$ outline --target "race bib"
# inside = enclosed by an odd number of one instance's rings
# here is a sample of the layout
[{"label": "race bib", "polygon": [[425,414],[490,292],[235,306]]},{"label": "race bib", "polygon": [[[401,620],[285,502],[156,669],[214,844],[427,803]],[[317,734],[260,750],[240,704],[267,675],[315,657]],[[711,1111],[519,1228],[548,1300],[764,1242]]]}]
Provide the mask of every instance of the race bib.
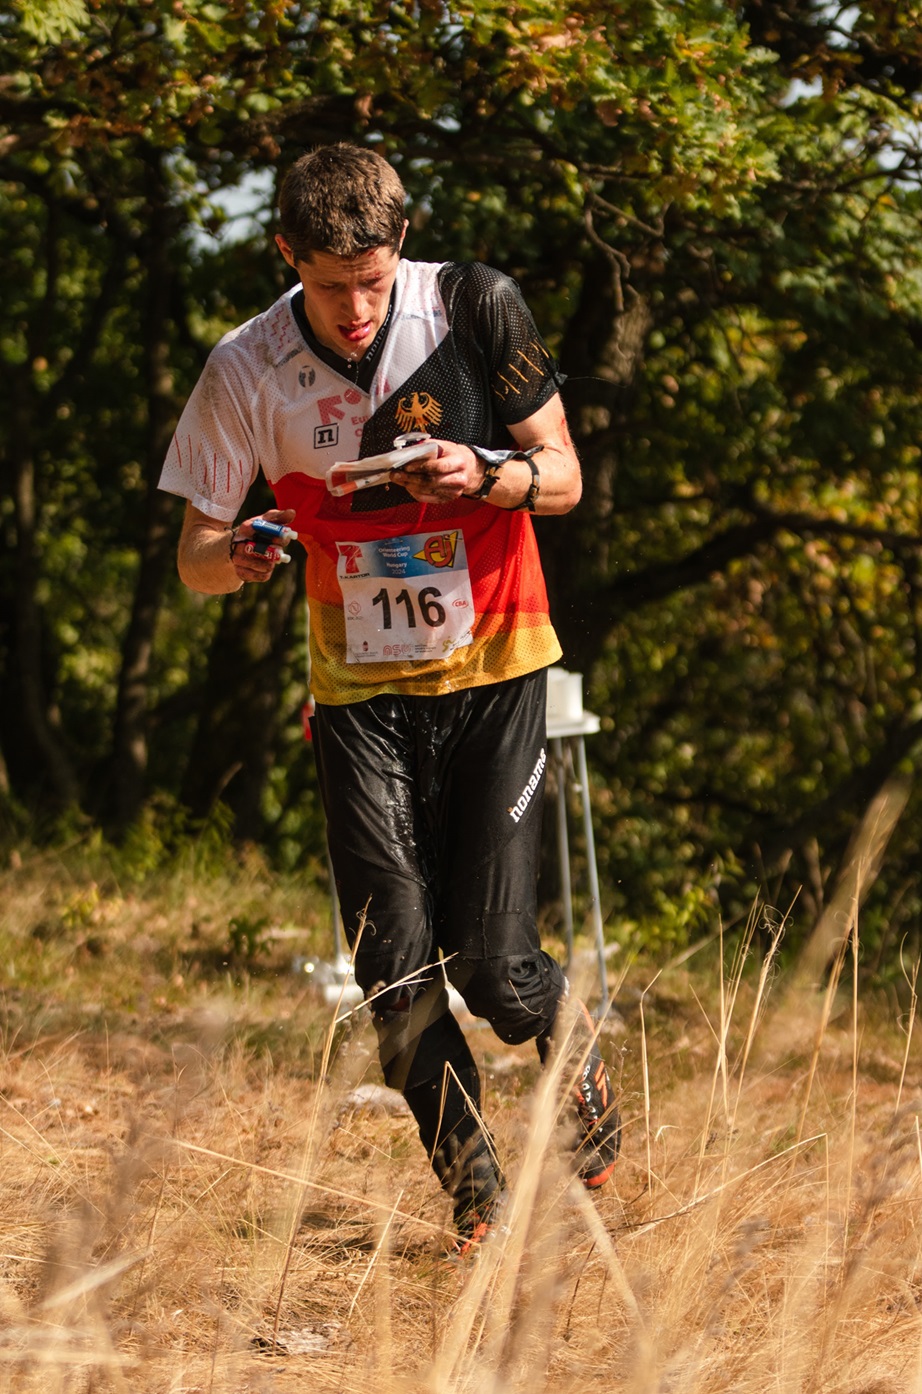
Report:
[{"label": "race bib", "polygon": [[346,628],[347,663],[420,661],[443,657],[472,642],[473,602],[463,534],[457,529],[363,542],[338,542],[337,574],[343,597]]}]

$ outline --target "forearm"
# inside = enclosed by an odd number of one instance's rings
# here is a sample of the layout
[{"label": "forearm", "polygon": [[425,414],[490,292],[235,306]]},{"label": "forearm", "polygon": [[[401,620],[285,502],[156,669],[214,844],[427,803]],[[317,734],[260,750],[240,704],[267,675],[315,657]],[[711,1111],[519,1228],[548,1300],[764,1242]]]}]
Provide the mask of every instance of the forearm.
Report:
[{"label": "forearm", "polygon": [[243,584],[264,582],[271,578],[277,564],[288,559],[279,546],[256,545],[253,523],[261,520],[289,526],[294,518],[293,510],[268,509],[255,519],[249,519],[231,528],[201,512],[188,502],[178,552],[178,571],[183,582],[192,589],[205,594],[227,594],[239,590]]},{"label": "forearm", "polygon": [[[545,445],[529,459],[509,458],[492,475],[492,482],[483,500],[490,505],[507,511],[522,508],[531,499],[530,511],[536,514],[557,515],[570,511],[579,500],[581,487],[578,469],[574,470],[572,456],[552,445]],[[491,472],[484,469],[484,477],[489,477]]]},{"label": "forearm", "polygon": [[[532,457],[538,472],[538,492],[533,502],[533,513],[549,515],[567,513],[580,501],[582,484],[579,462],[559,396],[555,396],[530,418],[510,428],[519,449],[525,452],[540,446],[540,451]],[[516,507],[526,495],[531,482],[531,468],[526,460],[510,460],[503,468],[497,488],[503,485],[504,493],[496,501],[506,507]],[[508,495],[513,495],[510,503],[505,502]]]},{"label": "forearm", "polygon": [[[403,485],[419,503],[438,503],[461,496],[477,499],[490,507],[511,510],[525,507],[538,514],[564,514],[574,507],[582,495],[579,461],[568,430],[562,405],[557,394],[527,420],[508,427],[517,448],[511,452],[497,452],[447,441],[437,441],[438,455],[411,463],[394,474],[395,481]],[[514,457],[516,453],[529,454],[531,459]]]},{"label": "forearm", "polygon": [[186,511],[178,552],[178,569],[181,580],[191,589],[206,594],[225,594],[242,588],[243,580],[237,573],[231,558],[230,544],[233,533],[231,529],[206,518],[190,507]]}]

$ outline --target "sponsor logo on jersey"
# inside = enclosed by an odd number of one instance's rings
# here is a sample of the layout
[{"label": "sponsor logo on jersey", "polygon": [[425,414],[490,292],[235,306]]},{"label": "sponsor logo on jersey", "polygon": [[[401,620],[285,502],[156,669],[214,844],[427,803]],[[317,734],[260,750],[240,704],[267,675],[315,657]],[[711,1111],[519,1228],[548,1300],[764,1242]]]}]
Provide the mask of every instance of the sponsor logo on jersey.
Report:
[{"label": "sponsor logo on jersey", "polygon": [[395,413],[397,422],[402,432],[418,431],[425,432],[431,426],[439,424],[442,418],[442,407],[428,392],[414,393],[401,398],[397,404]]},{"label": "sponsor logo on jersey", "polygon": [[316,405],[320,415],[321,424],[314,427],[314,449],[322,449],[337,445],[339,441],[339,421],[343,419],[345,413],[341,406],[343,398],[339,395],[318,398]]},{"label": "sponsor logo on jersey", "polygon": [[347,576],[357,576],[363,574],[360,564],[363,560],[363,550],[361,544],[353,543],[338,543],[338,549],[345,562],[344,571]]},{"label": "sponsor logo on jersey", "polygon": [[458,530],[451,532],[428,537],[422,550],[414,554],[414,558],[423,561],[437,568],[448,568],[454,565],[457,546]]},{"label": "sponsor logo on jersey", "polygon": [[[343,401],[354,407],[361,403],[362,395],[354,388],[348,388],[343,395],[337,394],[320,397],[316,400],[316,408],[320,417],[320,424],[314,427],[313,438],[315,450],[339,445],[339,422],[344,420],[346,413]],[[356,417],[351,419],[356,425]]]}]

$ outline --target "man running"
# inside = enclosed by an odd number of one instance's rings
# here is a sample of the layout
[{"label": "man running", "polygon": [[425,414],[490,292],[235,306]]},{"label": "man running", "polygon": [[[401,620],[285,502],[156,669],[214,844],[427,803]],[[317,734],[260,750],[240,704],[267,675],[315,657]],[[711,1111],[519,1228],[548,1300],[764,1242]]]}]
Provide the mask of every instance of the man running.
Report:
[{"label": "man running", "polygon": [[[234,524],[249,488],[261,469],[279,506],[262,516],[295,528],[307,551],[315,748],[337,889],[359,984],[370,999],[385,1082],[404,1094],[442,1187],[451,1195],[461,1252],[485,1238],[496,1218],[505,1182],[481,1114],[481,1079],[465,1038],[449,1007],[442,968],[469,1008],[509,1044],[534,1039],[545,1061],[568,985],[559,965],[541,949],[536,926],[536,888],[544,781],[546,668],[560,658],[530,515],[567,513],[581,498],[580,471],[558,391],[562,379],[513,281],[483,263],[416,263],[400,257],[407,228],[404,189],[394,168],[370,149],[340,143],[319,148],[295,162],[282,183],[278,247],[299,283],[263,313],[228,334],[213,351],[178,424],[160,484],[188,500],[179,550],[179,574],[194,590],[221,594],[272,576],[279,550],[257,551],[252,520]],[[621,1128],[607,1073],[588,1022],[574,1106],[578,1129],[577,1167],[585,1185],[596,1188],[612,1175]],[[428,437],[427,450],[366,487],[330,490],[331,464],[388,453],[406,435]]]}]

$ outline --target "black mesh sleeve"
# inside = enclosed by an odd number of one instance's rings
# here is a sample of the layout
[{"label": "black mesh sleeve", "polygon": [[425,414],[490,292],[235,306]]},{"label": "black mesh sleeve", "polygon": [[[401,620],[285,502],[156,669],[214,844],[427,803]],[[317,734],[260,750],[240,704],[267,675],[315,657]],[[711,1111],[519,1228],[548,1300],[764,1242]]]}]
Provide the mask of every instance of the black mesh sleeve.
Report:
[{"label": "black mesh sleeve", "polygon": [[458,295],[466,304],[466,318],[487,367],[495,416],[508,426],[527,419],[557,392],[565,379],[539,333],[517,285],[510,277],[482,263],[469,263],[459,267]]}]

